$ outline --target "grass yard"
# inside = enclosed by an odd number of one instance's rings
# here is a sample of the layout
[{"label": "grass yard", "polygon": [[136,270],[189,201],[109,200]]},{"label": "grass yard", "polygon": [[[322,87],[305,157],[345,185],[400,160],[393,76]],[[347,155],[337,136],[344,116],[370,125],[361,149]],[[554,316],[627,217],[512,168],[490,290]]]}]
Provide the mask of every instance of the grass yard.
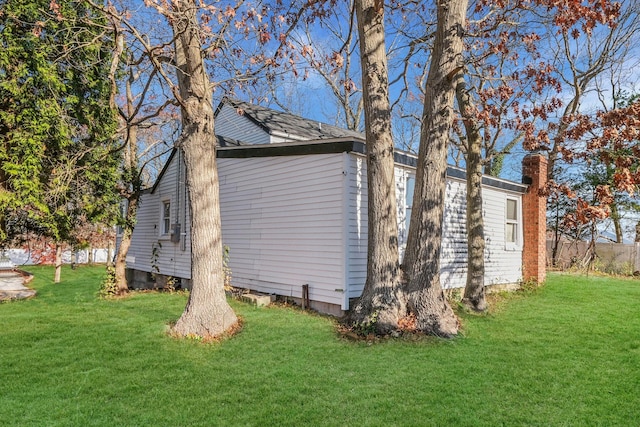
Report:
[{"label": "grass yard", "polygon": [[479,426],[640,425],[640,281],[551,274],[545,287],[529,295],[508,296],[490,316],[464,316],[464,336],[448,341],[433,339],[385,341],[373,344],[349,341],[338,336],[331,319],[285,307],[257,308],[233,301],[233,307],[246,321],[242,333],[218,345],[171,339],[165,333],[167,323],[178,319],[187,301],[184,294],[140,293],[124,300],[98,300],[97,292],[104,269],[95,266],[63,271],[63,283],[52,284],[53,270],[39,267],[29,269],[37,276],[31,285],[39,292],[35,299],[0,304],[0,425],[21,426],[284,426]]}]

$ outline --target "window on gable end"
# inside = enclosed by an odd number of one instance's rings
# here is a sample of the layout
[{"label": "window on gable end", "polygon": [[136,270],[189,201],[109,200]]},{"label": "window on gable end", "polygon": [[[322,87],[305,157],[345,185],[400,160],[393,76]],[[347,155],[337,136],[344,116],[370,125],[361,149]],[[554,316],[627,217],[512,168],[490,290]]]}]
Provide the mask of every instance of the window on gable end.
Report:
[{"label": "window on gable end", "polygon": [[161,230],[161,235],[167,235],[170,233],[171,217],[170,213],[171,211],[171,206],[170,201],[163,201],[162,207]]}]

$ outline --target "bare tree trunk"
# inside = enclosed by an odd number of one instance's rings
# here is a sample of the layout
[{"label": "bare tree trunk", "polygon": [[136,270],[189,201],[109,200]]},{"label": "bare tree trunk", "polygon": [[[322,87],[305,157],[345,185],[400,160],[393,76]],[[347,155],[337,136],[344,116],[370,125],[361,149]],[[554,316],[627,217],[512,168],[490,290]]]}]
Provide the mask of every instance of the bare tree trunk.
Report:
[{"label": "bare tree trunk", "polygon": [[616,243],[623,243],[623,233],[620,214],[617,203],[613,202],[610,206],[611,210],[611,219],[614,225],[616,239]]},{"label": "bare tree trunk", "polygon": [[409,278],[406,286],[408,310],[416,316],[417,328],[426,333],[448,337],[458,333],[458,322],[443,292],[440,281],[440,265],[442,229],[446,183],[447,156],[450,130],[453,118],[453,103],[455,92],[455,76],[461,68],[462,39],[468,0],[437,0],[437,28],[425,90],[425,97],[412,214],[403,266]]},{"label": "bare tree trunk", "polygon": [[136,218],[139,201],[140,192],[134,189],[133,193],[128,197],[124,224],[122,226],[122,234],[116,255],[115,262],[115,281],[118,294],[126,293],[129,288],[126,276],[126,258],[131,245],[131,239]]},{"label": "bare tree trunk", "polygon": [[636,223],[635,232],[635,237],[634,241],[637,243],[640,242],[640,220]]},{"label": "bare tree trunk", "polygon": [[55,256],[55,266],[54,279],[54,283],[59,283],[61,279],[62,259],[62,246],[58,243],[56,243],[55,248],[56,251]]},{"label": "bare tree trunk", "polygon": [[121,294],[128,291],[128,284],[126,278],[126,257],[131,244],[131,232],[123,229],[123,232],[115,259],[115,282],[117,289],[117,293]]},{"label": "bare tree trunk", "polygon": [[[130,182],[125,182],[128,187],[127,202],[125,217],[122,226],[122,234],[120,244],[117,251],[115,262],[115,282],[118,294],[122,294],[128,292],[128,285],[126,275],[126,258],[131,245],[131,239],[135,223],[142,189],[142,185],[139,173],[138,145],[138,126],[134,124],[128,119],[126,119],[127,124],[126,131],[126,146],[124,151],[123,160],[125,170],[125,174]],[[126,82],[125,89],[127,104],[127,114],[128,118],[133,117],[136,109],[135,104],[135,98],[132,91],[132,86],[136,79],[132,67],[129,70],[129,76]]]},{"label": "bare tree trunk", "polygon": [[223,255],[219,201],[219,186],[216,162],[214,124],[214,113],[212,103],[212,90],[202,57],[195,4],[189,1],[174,1],[173,6],[176,14],[172,24],[175,38],[176,62],[182,112],[182,132],[178,146],[183,151],[186,168],[186,184],[190,199],[191,225],[191,257],[192,289],[184,312],[173,328],[174,333],[181,336],[194,335],[204,337],[218,336],[237,324],[237,317],[227,302],[224,289]]},{"label": "bare tree trunk", "polygon": [[471,141],[469,151],[467,155],[467,179],[466,184],[467,190],[466,203],[467,209],[466,216],[468,257],[467,276],[463,299],[463,304],[476,311],[486,311],[487,307],[485,296],[484,280],[485,272],[484,254],[485,246],[482,190],[481,186],[482,178],[482,166],[480,156],[480,146]]},{"label": "bare tree trunk", "polygon": [[460,111],[462,115],[466,133],[466,148],[465,152],[466,170],[466,214],[467,248],[467,271],[466,284],[462,301],[464,305],[475,311],[482,312],[487,310],[484,283],[485,270],[484,255],[485,246],[482,187],[482,139],[477,122],[473,116],[475,109],[468,94],[463,75],[459,73],[456,88],[456,97]]},{"label": "bare tree trunk", "polygon": [[356,0],[356,9],[360,42],[367,147],[368,225],[367,276],[363,293],[349,315],[347,322],[356,325],[361,324],[372,325],[378,333],[385,334],[398,329],[398,322],[405,312],[402,301],[399,261],[397,212],[394,171],[394,147],[391,131],[391,115],[388,88],[388,74],[385,43],[384,20],[384,6],[381,0]]},{"label": "bare tree trunk", "polygon": [[558,266],[559,256],[560,256],[559,249],[560,242],[561,236],[559,229],[560,225],[560,216],[558,202],[557,200],[554,200],[553,204],[555,207],[555,213],[554,224],[552,248],[552,265],[554,268]]}]

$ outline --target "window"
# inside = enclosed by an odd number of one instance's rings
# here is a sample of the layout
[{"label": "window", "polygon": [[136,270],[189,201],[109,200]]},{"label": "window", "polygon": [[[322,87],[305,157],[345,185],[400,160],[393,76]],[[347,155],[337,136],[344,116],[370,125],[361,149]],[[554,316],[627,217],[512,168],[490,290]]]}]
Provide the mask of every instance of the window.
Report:
[{"label": "window", "polygon": [[519,217],[518,200],[507,198],[506,201],[506,209],[505,232],[505,241],[508,246],[515,246],[520,243],[519,228]]},{"label": "window", "polygon": [[163,235],[169,234],[170,232],[170,223],[171,225],[170,216],[170,211],[171,205],[169,201],[164,201],[163,203],[162,210],[162,214],[161,231]]},{"label": "window", "polygon": [[413,200],[415,184],[415,177],[409,176],[406,181],[405,210],[405,228],[408,234],[412,211]]}]

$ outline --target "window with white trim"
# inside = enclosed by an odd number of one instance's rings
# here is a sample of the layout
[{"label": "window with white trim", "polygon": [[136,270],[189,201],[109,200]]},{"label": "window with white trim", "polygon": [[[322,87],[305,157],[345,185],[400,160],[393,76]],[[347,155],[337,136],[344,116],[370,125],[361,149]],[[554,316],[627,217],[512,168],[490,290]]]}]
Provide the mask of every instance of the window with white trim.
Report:
[{"label": "window with white trim", "polygon": [[414,191],[415,185],[415,176],[408,175],[406,183],[405,206],[405,228],[408,236],[408,232],[411,218],[413,202]]},{"label": "window with white trim", "polygon": [[161,235],[167,235],[170,233],[171,217],[170,213],[171,211],[171,205],[170,201],[163,201],[162,204],[161,230]]},{"label": "window with white trim", "polygon": [[520,211],[518,199],[512,198],[506,198],[505,227],[505,242],[507,247],[514,248],[519,246],[521,242],[520,233]]}]

